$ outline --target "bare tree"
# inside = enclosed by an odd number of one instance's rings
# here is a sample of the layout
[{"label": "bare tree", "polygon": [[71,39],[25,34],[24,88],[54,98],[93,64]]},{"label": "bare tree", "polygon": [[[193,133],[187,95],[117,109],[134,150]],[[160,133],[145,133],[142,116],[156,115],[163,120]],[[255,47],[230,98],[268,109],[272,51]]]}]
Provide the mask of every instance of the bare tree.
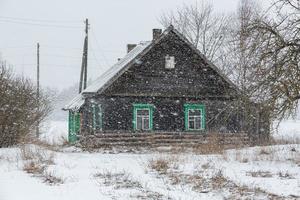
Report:
[{"label": "bare tree", "polygon": [[229,17],[225,15],[219,15],[215,14],[213,8],[211,4],[202,3],[201,5],[197,4],[189,5],[191,6],[185,5],[177,9],[178,10],[165,13],[161,16],[160,21],[166,28],[171,24],[180,32],[187,37],[190,42],[197,48],[211,61],[216,63],[223,59],[221,57],[223,56],[222,47],[226,39],[227,29],[229,25],[230,21]]},{"label": "bare tree", "polygon": [[247,47],[252,54],[256,56],[255,62],[252,66],[256,73],[256,79],[259,80],[255,85],[256,94],[264,94],[264,96],[258,95],[258,98],[265,100],[274,111],[274,115],[280,119],[292,115],[297,108],[300,97],[300,2],[297,0],[276,0],[264,15],[254,18],[246,29],[247,35],[246,39],[249,45]]},{"label": "bare tree", "polygon": [[36,88],[31,81],[22,77],[15,77],[10,69],[6,67],[4,63],[0,63],[0,130],[0,147],[10,146],[18,143],[22,139],[31,133],[37,122],[41,122],[50,112],[51,108],[49,98],[45,92],[41,92],[40,96],[39,101],[37,101],[36,94]]}]

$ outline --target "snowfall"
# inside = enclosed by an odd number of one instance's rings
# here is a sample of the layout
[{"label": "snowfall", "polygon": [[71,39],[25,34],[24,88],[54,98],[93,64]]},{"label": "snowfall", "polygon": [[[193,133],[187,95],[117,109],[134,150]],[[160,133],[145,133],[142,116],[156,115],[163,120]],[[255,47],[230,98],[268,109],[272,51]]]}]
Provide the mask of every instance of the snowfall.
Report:
[{"label": "snowfall", "polygon": [[285,139],[290,140],[290,144],[254,147],[227,150],[221,153],[203,155],[193,151],[168,150],[168,148],[159,148],[153,151],[123,152],[100,150],[96,152],[88,152],[76,147],[62,144],[67,136],[67,123],[62,121],[52,121],[48,123],[41,137],[41,144],[28,144],[21,146],[0,149],[0,200],[19,200],[23,199],[34,200],[78,200],[87,199],[91,200],[114,199],[300,199],[300,142],[292,142],[300,139],[300,121],[294,120],[289,120],[281,123],[277,131],[272,135],[279,140]]}]

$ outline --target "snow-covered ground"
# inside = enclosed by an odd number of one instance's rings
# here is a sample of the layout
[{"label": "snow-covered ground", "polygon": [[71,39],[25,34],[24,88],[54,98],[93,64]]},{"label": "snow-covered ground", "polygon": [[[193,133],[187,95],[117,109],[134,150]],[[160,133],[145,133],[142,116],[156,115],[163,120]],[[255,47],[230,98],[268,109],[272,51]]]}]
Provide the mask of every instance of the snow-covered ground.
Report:
[{"label": "snow-covered ground", "polygon": [[43,124],[42,133],[40,137],[41,140],[46,142],[50,144],[61,144],[65,141],[63,140],[67,140],[68,136],[68,126],[67,121],[50,121]]},{"label": "snow-covered ground", "polygon": [[[278,145],[266,147],[254,147],[237,150],[229,150],[221,154],[211,155],[201,155],[196,152],[190,152],[180,153],[180,151],[174,152],[124,153],[94,153],[84,152],[73,147],[65,147],[58,150],[52,150],[48,148],[29,144],[26,148],[8,148],[0,149],[0,200],[18,200],[22,199],[39,200],[48,200],[117,199],[270,199],[279,197],[285,199],[300,199],[300,144],[291,144],[289,145]],[[52,143],[61,143],[61,136],[67,136],[67,127],[65,122],[54,122],[49,123],[49,129],[43,134],[41,138]],[[285,127],[280,126],[278,135],[287,134],[291,131],[299,135],[300,126],[289,121]],[[37,159],[43,168],[34,173],[23,171],[29,167],[35,169],[30,163]],[[32,158],[31,152],[40,156]]]},{"label": "snow-covered ground", "polygon": [[[280,124],[277,130],[275,130],[273,134],[274,138],[280,139],[284,138],[285,139],[291,139],[296,138],[300,139],[300,120],[295,120],[289,119],[291,120],[286,120],[281,123]],[[276,124],[274,124],[274,129],[276,128]]]},{"label": "snow-covered ground", "polygon": [[[133,154],[124,153],[118,154],[110,154],[79,152],[54,152],[54,163],[47,165],[47,172],[63,180],[63,183],[51,185],[39,176],[35,176],[22,170],[25,162],[21,157],[19,148],[0,149],[0,200],[9,200],[29,199],[34,200],[47,199],[65,200],[70,199],[74,200],[87,199],[138,199],[145,197],[144,199],[221,199],[230,197],[229,188],[205,189],[201,185],[200,190],[195,189],[194,183],[185,184],[185,180],[174,184],[170,175],[179,177],[186,176],[198,176],[211,178],[221,172],[228,182],[232,182],[240,187],[247,187],[251,196],[256,195],[255,190],[261,190],[260,196],[267,198],[266,194],[271,194],[281,196],[285,198],[300,197],[300,145],[283,145],[262,148],[258,147],[236,150],[231,150],[221,155],[174,154],[163,153]],[[149,167],[155,158],[173,162],[165,174],[161,174]]]}]

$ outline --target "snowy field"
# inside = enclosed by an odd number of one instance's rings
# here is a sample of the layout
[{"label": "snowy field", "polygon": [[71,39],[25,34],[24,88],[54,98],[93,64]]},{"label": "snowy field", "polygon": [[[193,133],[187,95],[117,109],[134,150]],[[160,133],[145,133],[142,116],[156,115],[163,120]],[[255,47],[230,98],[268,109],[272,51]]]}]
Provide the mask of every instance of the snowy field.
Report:
[{"label": "snowy field", "polygon": [[[87,153],[73,147],[65,147],[53,148],[48,146],[28,145],[20,147],[0,149],[0,200],[18,200],[22,199],[37,200],[78,200],[87,199],[91,200],[114,199],[300,199],[300,144],[289,144],[287,145],[277,145],[265,147],[254,147],[235,150],[228,150],[219,154],[201,155],[196,152],[180,153],[180,151],[161,151],[145,153]],[[52,143],[62,143],[67,133],[67,127],[65,122],[52,122],[48,124],[48,128],[41,138]],[[276,137],[281,138],[284,131],[290,137],[299,137],[300,127],[297,121],[287,121],[280,126]]]}]

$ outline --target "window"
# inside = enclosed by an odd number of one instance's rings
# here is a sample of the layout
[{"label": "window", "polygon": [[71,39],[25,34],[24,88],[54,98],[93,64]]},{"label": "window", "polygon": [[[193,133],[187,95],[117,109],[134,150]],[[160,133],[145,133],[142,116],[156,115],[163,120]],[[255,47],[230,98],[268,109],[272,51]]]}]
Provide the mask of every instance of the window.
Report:
[{"label": "window", "polygon": [[175,68],[175,63],[176,65],[175,61],[175,57],[174,56],[170,56],[169,55],[165,56],[165,68],[167,69],[171,69]]},{"label": "window", "polygon": [[92,124],[93,130],[102,130],[102,112],[101,105],[96,104],[92,104],[92,113],[93,117],[92,120]]},{"label": "window", "polygon": [[133,120],[134,130],[143,130],[147,131],[152,130],[153,124],[153,105],[149,104],[134,104],[133,116]]},{"label": "window", "polygon": [[185,128],[187,131],[204,130],[205,128],[205,112],[204,105],[200,104],[186,104],[184,105],[185,113]]}]

